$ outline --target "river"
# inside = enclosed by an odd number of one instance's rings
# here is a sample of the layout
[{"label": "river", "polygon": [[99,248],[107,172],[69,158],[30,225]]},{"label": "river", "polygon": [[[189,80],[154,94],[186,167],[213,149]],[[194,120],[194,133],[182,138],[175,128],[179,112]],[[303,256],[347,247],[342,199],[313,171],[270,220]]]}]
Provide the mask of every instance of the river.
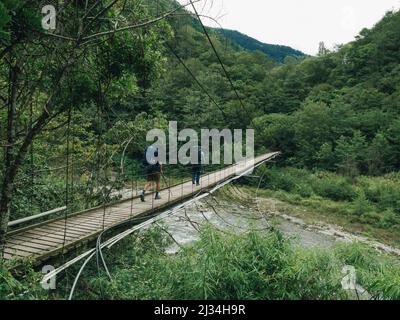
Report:
[{"label": "river", "polygon": [[[167,218],[164,222],[168,231],[180,245],[190,243],[197,240],[199,236],[198,227],[205,223],[211,223],[215,228],[229,232],[236,233],[246,232],[250,230],[264,231],[268,229],[272,224],[296,245],[311,248],[315,247],[322,248],[328,248],[338,241],[347,241],[333,235],[325,234],[309,229],[299,221],[291,221],[285,218],[277,216],[274,217],[262,215],[259,211],[251,207],[246,207],[238,203],[216,200],[211,198],[189,206],[185,209],[174,215]],[[174,243],[167,250],[168,253],[176,253],[179,249],[178,245]]]}]

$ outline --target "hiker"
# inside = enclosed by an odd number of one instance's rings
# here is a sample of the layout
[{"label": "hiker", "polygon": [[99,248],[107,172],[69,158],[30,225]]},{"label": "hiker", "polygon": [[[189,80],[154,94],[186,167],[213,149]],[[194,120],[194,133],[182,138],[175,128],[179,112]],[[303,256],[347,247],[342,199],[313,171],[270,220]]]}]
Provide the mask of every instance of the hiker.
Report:
[{"label": "hiker", "polygon": [[205,161],[204,152],[203,152],[201,147],[199,146],[194,146],[192,150],[192,181],[193,185],[195,184],[200,187],[200,180],[202,171],[202,167]]},{"label": "hiker", "polygon": [[161,186],[162,164],[159,158],[159,152],[158,148],[153,145],[146,148],[144,157],[143,164],[146,169],[147,177],[147,181],[144,186],[144,188],[141,193],[140,196],[141,201],[144,202],[145,200],[145,194],[148,189],[152,186],[152,182],[156,184],[156,191],[155,200],[160,200],[161,198],[160,194]]}]

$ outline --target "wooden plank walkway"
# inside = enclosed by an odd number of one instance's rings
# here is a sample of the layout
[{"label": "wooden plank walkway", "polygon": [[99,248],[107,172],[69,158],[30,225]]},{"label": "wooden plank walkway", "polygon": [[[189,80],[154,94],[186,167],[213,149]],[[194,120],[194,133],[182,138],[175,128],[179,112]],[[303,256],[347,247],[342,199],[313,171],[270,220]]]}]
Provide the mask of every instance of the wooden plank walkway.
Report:
[{"label": "wooden plank walkway", "polygon": [[[233,165],[221,170],[203,175],[201,187],[196,187],[190,181],[162,190],[161,195],[162,199],[155,201],[153,195],[149,193],[146,197],[146,202],[142,203],[138,197],[134,197],[106,207],[98,207],[68,216],[68,219],[61,218],[42,223],[12,232],[8,234],[5,252],[5,259],[22,258],[32,258],[38,261],[42,261],[58,254],[64,249],[64,252],[76,247],[81,243],[95,239],[105,228],[111,227],[123,222],[127,222],[133,218],[161,210],[192,196],[198,193],[202,189],[208,189],[236,175],[239,165]],[[255,165],[274,158],[280,153],[270,153],[255,158]],[[240,170],[246,169],[250,168],[251,164],[247,163],[240,166]]]}]

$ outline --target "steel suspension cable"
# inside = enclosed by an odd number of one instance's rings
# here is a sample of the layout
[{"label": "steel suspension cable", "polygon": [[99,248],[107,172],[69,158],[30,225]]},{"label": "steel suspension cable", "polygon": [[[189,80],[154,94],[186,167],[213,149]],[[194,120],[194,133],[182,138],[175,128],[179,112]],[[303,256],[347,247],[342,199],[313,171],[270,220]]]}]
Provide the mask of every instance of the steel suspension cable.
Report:
[{"label": "steel suspension cable", "polygon": [[189,0],[196,16],[200,24],[207,39],[211,46],[213,51],[217,58],[219,63],[223,69],[224,73],[228,80],[235,94],[243,109],[246,110],[246,109],[241,98],[240,97],[238,92],[235,86],[234,85],[232,80],[224,65],[220,56],[206,28],[203,23],[197,10],[193,2],[193,0]]},{"label": "steel suspension cable", "polygon": [[71,106],[68,112],[67,132],[65,133],[67,134],[66,141],[66,165],[65,186],[65,205],[66,209],[64,215],[64,232],[63,236],[62,253],[62,257],[64,261],[64,251],[66,243],[67,233],[67,223],[68,219],[69,203],[69,191],[70,159],[70,145],[71,123]]},{"label": "steel suspension cable", "polygon": [[223,109],[215,100],[209,93],[205,88],[200,82],[194,74],[172,47],[167,43],[169,42],[165,42],[165,44],[167,47],[172,53],[176,58],[182,65],[189,74],[200,88],[208,97],[213,104],[219,109],[224,117],[226,117],[226,114]]},{"label": "steel suspension cable", "polygon": [[[185,202],[178,206],[159,215],[155,213],[154,217],[141,224],[136,226],[121,233],[108,240],[100,245],[101,248],[106,247],[109,249],[115,244],[127,236],[133,233],[133,232],[153,223],[164,219],[174,213],[181,210],[191,203],[196,202],[213,193],[230,182],[236,181],[242,177],[250,172],[254,168],[244,169],[240,175],[233,177],[224,182],[221,182],[210,191],[206,191],[202,190],[190,200]],[[70,298],[71,299],[76,286],[78,280],[85,266],[96,253],[94,248],[84,253],[68,262],[62,266],[46,275],[41,282],[46,282],[57,274],[66,269],[77,262],[86,257],[89,257],[82,266],[74,282],[73,287],[71,291]],[[119,225],[108,228],[109,231],[123,225],[127,222],[118,224]],[[272,158],[270,158],[262,161],[254,167],[255,168],[261,165]],[[199,194],[204,191],[203,195]]]}]

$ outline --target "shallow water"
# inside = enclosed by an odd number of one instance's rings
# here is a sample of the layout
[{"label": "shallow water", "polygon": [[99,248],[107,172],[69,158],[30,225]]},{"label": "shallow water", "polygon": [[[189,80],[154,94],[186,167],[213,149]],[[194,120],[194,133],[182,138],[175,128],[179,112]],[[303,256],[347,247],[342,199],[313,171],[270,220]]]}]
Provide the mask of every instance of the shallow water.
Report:
[{"label": "shallow water", "polygon": [[[197,240],[199,236],[197,229],[203,224],[210,223],[218,229],[226,232],[241,233],[251,230],[256,230],[261,232],[265,231],[272,225],[279,230],[296,245],[311,248],[315,247],[320,248],[329,248],[336,242],[341,240],[331,235],[323,234],[313,230],[309,230],[303,225],[278,217],[273,218],[262,215],[258,210],[235,203],[217,200],[210,198],[191,205],[178,213],[164,220],[166,227],[168,231],[180,245],[186,244]],[[179,246],[175,243],[167,249],[167,253],[175,253],[179,251]]]},{"label": "shallow water", "polygon": [[[331,233],[324,230],[318,230],[306,225],[302,220],[290,217],[280,216],[267,216],[262,214],[256,208],[246,207],[238,203],[232,202],[221,201],[209,198],[198,202],[187,207],[178,213],[164,220],[168,232],[180,246],[186,244],[199,240],[198,228],[203,224],[210,223],[216,228],[225,232],[231,232],[236,234],[256,230],[260,232],[265,232],[272,226],[280,230],[295,246],[299,246],[307,248],[319,248],[326,249],[331,247],[338,242],[351,242],[351,239],[344,237],[338,237]],[[361,286],[356,284],[358,299],[365,300],[369,300],[371,295]],[[175,242],[171,246],[166,249],[166,253],[173,254],[179,253],[180,248]]]}]

